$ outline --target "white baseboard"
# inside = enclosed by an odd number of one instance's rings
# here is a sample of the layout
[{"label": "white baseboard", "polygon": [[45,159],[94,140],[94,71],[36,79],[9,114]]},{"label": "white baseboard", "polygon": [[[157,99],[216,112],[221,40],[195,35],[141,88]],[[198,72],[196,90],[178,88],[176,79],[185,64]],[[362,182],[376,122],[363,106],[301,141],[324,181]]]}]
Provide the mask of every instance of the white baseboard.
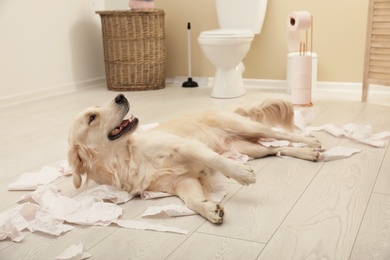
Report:
[{"label": "white baseboard", "polygon": [[20,94],[13,95],[9,95],[4,97],[0,97],[0,107],[3,107],[11,105],[18,104],[30,101],[58,95],[68,93],[82,89],[104,85],[107,83],[105,77],[100,77],[98,78],[90,79],[82,81],[67,84],[50,88],[37,90],[36,91],[24,92]]},{"label": "white baseboard", "polygon": [[[343,92],[362,92],[362,82],[326,82],[318,81],[313,88],[313,92],[318,91]],[[273,90],[280,90],[287,91],[287,80],[273,80],[251,79],[244,79],[244,85],[247,86],[257,87],[262,89]],[[370,85],[370,92],[379,93],[390,94],[390,87],[381,85]]]},{"label": "white baseboard", "polygon": [[[356,92],[361,91],[362,83],[354,82],[316,82],[316,86],[313,86],[313,91],[334,91],[347,92],[352,91]],[[257,87],[262,89],[273,90],[283,90],[287,91],[287,80],[272,80],[244,79],[244,85],[246,86]]]},{"label": "white baseboard", "polygon": [[[313,88],[313,92],[318,91],[345,92],[362,92],[362,82],[326,82],[318,81]],[[257,79],[250,79],[246,78],[248,79],[243,79],[245,86],[267,90],[282,91],[287,91],[287,80]],[[197,82],[201,86],[206,86],[211,87],[213,83],[213,77],[193,77],[193,80]],[[390,94],[390,87],[386,86],[376,85],[370,85],[370,92]],[[174,78],[167,78],[166,84],[181,84],[188,79],[182,76],[178,76]]]},{"label": "white baseboard", "polygon": [[[6,97],[0,97],[0,107],[3,107],[11,105],[58,95],[75,91],[91,87],[95,87],[105,85],[106,81],[105,77],[100,77],[98,78],[90,79],[51,88],[43,89],[35,91],[21,93],[21,94],[5,96]],[[318,82],[313,90],[314,91],[348,92],[362,92],[362,83],[358,82]],[[252,87],[266,90],[283,91],[287,91],[287,84],[286,80],[251,79],[244,79],[244,85],[248,87]],[[213,83],[213,77],[193,77],[193,80],[197,82],[200,87],[211,87]],[[370,85],[370,92],[390,94],[390,87],[378,85]],[[167,78],[165,83],[170,84],[180,85],[189,78],[182,76],[171,78]]]}]

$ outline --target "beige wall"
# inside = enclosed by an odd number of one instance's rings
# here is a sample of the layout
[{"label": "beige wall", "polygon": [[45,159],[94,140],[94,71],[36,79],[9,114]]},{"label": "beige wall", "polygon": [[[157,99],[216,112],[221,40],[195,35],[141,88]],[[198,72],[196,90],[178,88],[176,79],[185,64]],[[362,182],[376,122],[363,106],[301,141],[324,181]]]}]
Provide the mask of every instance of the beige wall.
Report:
[{"label": "beige wall", "polygon": [[[304,10],[311,12],[314,18],[314,51],[318,53],[318,81],[350,82],[361,82],[364,56],[366,24],[368,1],[364,0],[329,0],[325,1],[313,0],[269,0],[264,26],[261,34],[256,36],[249,52],[244,62],[246,69],[244,76],[246,78],[282,80],[286,78],[286,57],[287,53],[286,36],[286,20],[289,12]],[[167,71],[168,77],[187,75],[187,36],[186,25],[189,20],[192,26],[192,76],[214,76],[214,68],[204,56],[195,40],[201,31],[217,28],[217,21],[215,13],[215,5],[213,0],[199,0],[195,1],[185,0],[155,0],[156,7],[164,9],[166,16],[166,36],[168,60]]]},{"label": "beige wall", "polygon": [[[17,0],[0,0],[0,7],[0,83],[0,106],[3,99],[17,96],[71,86],[76,86],[81,82],[105,76],[100,22],[100,18],[94,11],[105,9],[127,9],[127,0],[41,0],[37,1]],[[319,56],[319,66],[318,81],[329,81],[360,82],[362,73],[366,24],[367,0],[269,0],[268,9],[262,34],[256,37],[245,60],[246,70],[244,74],[245,78],[285,80],[286,66],[286,16],[291,11],[308,9],[314,16],[314,47]],[[201,31],[217,28],[214,0],[155,0],[156,7],[164,9],[166,14],[167,77],[187,76],[187,34],[186,25],[189,20],[192,24],[193,76],[214,76],[214,68],[201,52],[196,40]]]},{"label": "beige wall", "polygon": [[3,98],[25,95],[34,92],[46,91],[53,89],[71,87],[92,79],[104,77],[104,67],[100,20],[99,16],[95,14],[95,9],[102,9],[104,5],[102,0],[41,0],[37,1],[23,0],[0,0],[0,7],[0,107]]}]

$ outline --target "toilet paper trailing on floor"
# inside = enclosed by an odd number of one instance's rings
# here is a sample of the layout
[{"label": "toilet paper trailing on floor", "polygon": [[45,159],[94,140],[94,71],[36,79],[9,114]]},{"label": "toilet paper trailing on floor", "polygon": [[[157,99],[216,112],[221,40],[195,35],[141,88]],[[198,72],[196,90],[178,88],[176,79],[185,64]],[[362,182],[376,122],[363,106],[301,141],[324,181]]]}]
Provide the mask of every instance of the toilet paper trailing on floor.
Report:
[{"label": "toilet paper trailing on floor", "polygon": [[293,57],[292,58],[292,78],[291,87],[292,85],[291,92],[291,101],[293,105],[298,105],[307,106],[311,105],[311,94],[312,72],[312,57],[308,55],[298,55]]},{"label": "toilet paper trailing on floor", "polygon": [[309,12],[305,11],[299,11],[295,12],[290,12],[287,18],[287,29],[288,29],[287,33],[288,33],[287,37],[288,51],[291,52],[299,51],[300,49],[300,45],[301,41],[300,36],[300,32],[304,30],[308,30],[311,27],[312,23],[312,16]]}]

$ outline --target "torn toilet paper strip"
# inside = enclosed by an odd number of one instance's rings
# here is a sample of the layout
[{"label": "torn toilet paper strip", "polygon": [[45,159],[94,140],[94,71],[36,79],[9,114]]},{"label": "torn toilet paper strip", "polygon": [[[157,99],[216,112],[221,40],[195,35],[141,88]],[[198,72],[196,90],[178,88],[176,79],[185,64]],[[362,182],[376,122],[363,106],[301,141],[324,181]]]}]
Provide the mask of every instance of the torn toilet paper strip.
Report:
[{"label": "torn toilet paper strip", "polygon": [[306,128],[315,117],[316,115],[314,111],[312,109],[308,108],[303,108],[305,109],[295,109],[294,112],[294,124],[298,129],[302,130]]},{"label": "torn toilet paper strip", "polygon": [[[143,213],[142,217],[151,217],[162,218],[171,217],[186,216],[198,214],[198,213],[190,209],[184,205],[170,204],[169,205],[159,206],[151,206]],[[221,202],[226,195],[227,191],[225,187],[221,185],[216,184],[208,189],[206,196],[207,200],[218,202]]]},{"label": "torn toilet paper strip", "polygon": [[47,184],[55,180],[59,177],[63,175],[59,169],[53,167],[49,167],[45,166],[40,171],[36,172],[31,172],[23,173],[18,179],[18,180],[8,185],[8,191],[27,190],[34,190],[36,189],[38,185]]},{"label": "torn toilet paper strip", "polygon": [[131,200],[134,196],[127,192],[122,190],[118,190],[116,187],[108,185],[98,185],[87,190],[74,197],[73,199],[78,200],[83,200],[86,198],[91,197],[95,199],[97,201],[103,201],[108,200],[116,204],[120,204],[125,203]]},{"label": "torn toilet paper strip", "polygon": [[[361,150],[356,148],[344,147],[337,146],[327,150],[318,150],[320,155],[318,161],[322,161],[326,162],[340,159],[347,158],[353,155],[354,154],[362,152],[361,151]],[[289,158],[290,156],[282,156],[280,151],[275,155],[281,158]],[[319,151],[323,151],[324,152],[321,152]]]},{"label": "torn toilet paper strip", "polygon": [[158,198],[169,197],[174,196],[171,194],[163,192],[148,191],[144,191],[140,193],[140,197],[145,200],[154,199]]},{"label": "torn toilet paper strip", "polygon": [[62,160],[58,163],[59,165],[59,171],[65,176],[69,176],[73,174],[73,171],[67,160]]},{"label": "torn toilet paper strip", "polygon": [[[336,146],[328,150],[324,148],[319,148],[317,149],[320,154],[320,155],[319,161],[330,161],[349,157],[353,155],[354,154],[361,152],[361,150],[356,148],[344,147],[340,146]],[[306,144],[298,143],[291,143],[287,141],[285,141],[273,140],[275,141],[259,142],[262,146],[269,147],[307,147],[307,145]],[[278,157],[289,157],[287,156],[282,156],[280,150],[277,154]]]},{"label": "torn toilet paper strip", "polygon": [[241,163],[246,163],[248,161],[254,159],[245,154],[240,153],[237,151],[233,149],[231,149],[231,150],[224,153],[222,155],[227,158],[234,160]]},{"label": "torn toilet paper strip", "polygon": [[369,145],[382,148],[385,147],[385,141],[390,140],[390,131],[384,131],[379,133],[373,134],[372,131],[372,126],[367,124],[365,125],[350,123],[351,124],[346,124],[342,126],[338,126],[334,124],[326,124],[322,126],[310,126],[305,128],[302,133],[303,135],[307,136],[311,134],[311,132],[318,131],[325,131],[330,134],[338,138],[342,137],[346,137],[353,140]]},{"label": "torn toilet paper strip", "polygon": [[142,215],[142,217],[154,217],[163,218],[170,217],[183,216],[194,215],[198,214],[198,213],[194,211],[183,205],[169,204],[170,205],[160,206],[152,206],[147,209]]},{"label": "torn toilet paper strip", "polygon": [[347,147],[337,146],[321,153],[320,154],[320,161],[329,161],[336,160],[349,157],[353,155],[354,154],[359,153],[362,151],[360,149]]},{"label": "torn toilet paper strip", "polygon": [[164,232],[168,232],[182,234],[188,234],[188,230],[185,230],[180,228],[162,225],[163,224],[155,224],[142,221],[126,220],[118,220],[120,219],[113,221],[113,223],[115,223],[120,226],[124,228],[127,228],[141,230],[148,230]]},{"label": "torn toilet paper strip", "polygon": [[92,255],[84,251],[83,245],[81,242],[77,245],[72,245],[68,248],[61,254],[54,259],[56,260],[81,260],[86,259],[92,256]]},{"label": "torn toilet paper strip", "polygon": [[269,140],[267,141],[259,141],[260,144],[265,147],[286,147],[291,145],[292,147],[292,143],[288,142],[290,141],[282,140]]}]

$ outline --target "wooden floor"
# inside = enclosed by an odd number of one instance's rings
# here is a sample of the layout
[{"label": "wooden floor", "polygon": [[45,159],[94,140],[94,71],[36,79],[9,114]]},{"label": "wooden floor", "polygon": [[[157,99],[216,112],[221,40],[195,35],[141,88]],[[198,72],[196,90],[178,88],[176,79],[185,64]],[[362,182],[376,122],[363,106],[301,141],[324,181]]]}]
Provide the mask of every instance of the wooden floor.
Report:
[{"label": "wooden floor", "polygon": [[[126,229],[112,226],[106,227],[90,227],[80,226],[61,236],[55,237],[37,233],[29,233],[22,242],[0,241],[0,259],[53,259],[71,245],[82,242],[86,251],[93,255],[90,259],[306,259],[390,259],[390,148],[373,148],[344,138],[336,138],[324,132],[315,132],[315,136],[319,138],[324,146],[329,148],[339,145],[361,148],[362,152],[349,158],[328,162],[315,163],[291,158],[270,157],[250,162],[257,173],[257,181],[255,185],[243,186],[229,180],[223,180],[223,184],[229,191],[223,202],[226,214],[223,225],[213,225],[198,215],[166,219],[146,220],[190,230],[188,235]],[[15,207],[18,199],[27,192],[7,192],[7,185],[16,180],[21,173],[37,170],[46,165],[55,166],[59,160],[66,159],[68,126],[77,113],[90,105],[105,104],[117,94],[102,87],[84,89],[63,95],[0,108],[0,197],[0,211]],[[169,84],[164,90],[125,93],[131,102],[131,113],[140,118],[142,124],[157,122],[176,115],[207,109],[227,109],[240,103],[269,98],[280,98],[289,100],[290,96],[284,92],[255,89],[249,89],[245,96],[235,99],[213,99],[209,97],[211,90],[207,87],[187,89]],[[328,123],[344,124],[349,123],[372,124],[375,133],[390,129],[390,94],[370,93],[369,103],[361,103],[359,92],[325,92],[317,91],[313,97],[314,106],[310,108],[314,115],[311,125],[322,125]],[[134,199],[122,206],[124,210],[123,218],[141,220],[141,215],[150,205],[163,205],[181,202],[177,197],[154,200]],[[73,189],[71,177],[62,177],[55,182],[66,195],[72,196],[81,191]]]}]

